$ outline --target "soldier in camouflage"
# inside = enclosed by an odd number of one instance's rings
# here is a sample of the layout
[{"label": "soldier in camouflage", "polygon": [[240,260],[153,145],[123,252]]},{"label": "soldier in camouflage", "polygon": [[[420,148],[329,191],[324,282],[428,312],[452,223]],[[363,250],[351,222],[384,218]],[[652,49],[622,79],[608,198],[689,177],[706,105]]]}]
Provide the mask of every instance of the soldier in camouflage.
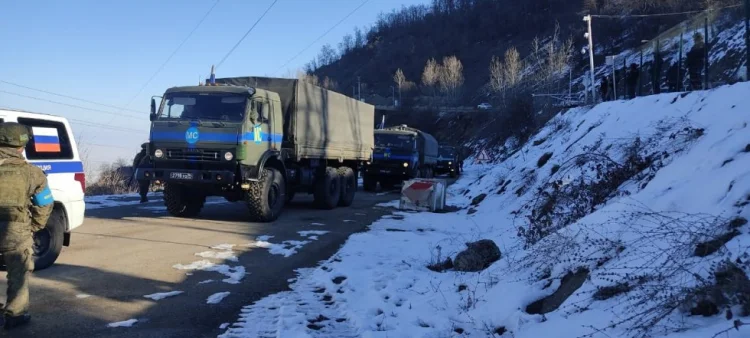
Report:
[{"label": "soldier in camouflage", "polygon": [[[133,163],[133,176],[135,176],[135,172],[138,168],[142,167],[148,163],[148,147],[149,143],[143,143],[141,146],[141,150],[135,157]],[[144,203],[148,201],[147,196],[148,191],[150,187],[150,180],[138,180],[139,188],[139,194],[141,198],[140,203]]]},{"label": "soldier in camouflage", "polygon": [[42,170],[26,162],[22,154],[29,139],[29,133],[26,127],[17,123],[2,123],[0,127],[0,195],[0,250],[7,268],[7,303],[4,308],[4,327],[9,329],[26,324],[31,320],[28,312],[29,302],[29,277],[34,268],[32,245],[34,233],[45,227],[53,208],[54,199],[47,183],[46,177]]}]

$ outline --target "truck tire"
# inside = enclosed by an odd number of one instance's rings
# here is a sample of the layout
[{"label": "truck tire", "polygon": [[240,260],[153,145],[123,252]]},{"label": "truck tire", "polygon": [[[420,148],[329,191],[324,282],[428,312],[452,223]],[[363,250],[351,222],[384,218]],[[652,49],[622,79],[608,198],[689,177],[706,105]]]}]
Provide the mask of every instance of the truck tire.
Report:
[{"label": "truck tire", "polygon": [[368,175],[364,175],[363,178],[363,189],[368,192],[374,192],[376,189],[377,185],[377,181],[374,176]]},{"label": "truck tire", "polygon": [[327,167],[324,174],[316,179],[314,194],[314,203],[319,209],[330,210],[337,206],[341,197],[341,182],[337,170],[332,167]]},{"label": "truck tire", "polygon": [[206,196],[201,194],[195,194],[195,192],[183,185],[166,183],[163,196],[167,210],[170,214],[176,217],[188,218],[197,216],[200,212],[206,200]]},{"label": "truck tire", "polygon": [[52,212],[45,228],[35,233],[33,237],[34,240],[33,247],[34,270],[37,271],[45,269],[53,265],[56,260],[59,256],[62,250],[67,220],[63,211],[61,208],[55,208]]},{"label": "truck tire", "polygon": [[352,205],[355,195],[357,188],[357,182],[356,177],[354,172],[351,168],[347,167],[340,167],[337,171],[338,176],[340,177],[341,187],[341,196],[339,201],[338,206],[347,207]]},{"label": "truck tire", "polygon": [[251,219],[256,222],[271,222],[276,220],[280,215],[284,205],[287,202],[285,182],[281,173],[276,168],[265,168],[259,181],[250,183],[250,189],[246,194],[246,202],[251,214]]}]

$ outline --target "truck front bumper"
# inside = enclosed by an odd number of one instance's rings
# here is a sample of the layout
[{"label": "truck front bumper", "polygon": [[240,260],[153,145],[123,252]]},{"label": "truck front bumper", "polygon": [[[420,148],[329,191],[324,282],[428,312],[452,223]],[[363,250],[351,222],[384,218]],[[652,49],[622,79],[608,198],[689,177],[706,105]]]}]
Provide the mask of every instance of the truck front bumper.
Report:
[{"label": "truck front bumper", "polygon": [[234,172],[227,170],[201,170],[154,168],[139,168],[136,172],[136,180],[144,180],[166,182],[200,183],[207,184],[230,184],[234,182],[235,178]]},{"label": "truck front bumper", "polygon": [[385,167],[373,166],[369,166],[365,168],[365,174],[369,176],[382,177],[390,177],[407,178],[411,178],[413,172],[413,168],[403,168]]}]

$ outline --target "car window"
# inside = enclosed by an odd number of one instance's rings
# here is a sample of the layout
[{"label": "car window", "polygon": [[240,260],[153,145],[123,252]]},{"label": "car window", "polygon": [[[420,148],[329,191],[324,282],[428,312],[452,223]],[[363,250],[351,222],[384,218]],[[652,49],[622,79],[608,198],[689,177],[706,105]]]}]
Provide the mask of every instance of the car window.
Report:
[{"label": "car window", "polygon": [[74,158],[72,146],[65,126],[63,123],[38,119],[26,118],[18,118],[18,122],[28,127],[31,133],[31,137],[26,147],[26,157],[30,160],[51,160],[72,159]]}]

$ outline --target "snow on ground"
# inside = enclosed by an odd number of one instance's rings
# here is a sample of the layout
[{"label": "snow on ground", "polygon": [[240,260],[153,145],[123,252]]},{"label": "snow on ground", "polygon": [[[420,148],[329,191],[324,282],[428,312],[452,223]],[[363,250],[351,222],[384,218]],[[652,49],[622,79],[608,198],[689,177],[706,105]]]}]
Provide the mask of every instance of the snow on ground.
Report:
[{"label": "snow on ground", "polygon": [[85,294],[79,294],[75,296],[77,297],[75,298],[83,299],[91,297],[91,295]]},{"label": "snow on ground", "polygon": [[235,255],[233,251],[223,251],[219,252],[213,251],[205,251],[194,254],[197,256],[205,258],[210,258],[215,259],[226,260],[234,262],[238,262],[238,258]]},{"label": "snow on ground", "polygon": [[213,294],[207,298],[207,304],[217,304],[219,303],[226,297],[231,293],[229,292],[221,292]]},{"label": "snow on ground", "polygon": [[[416,213],[398,212],[371,225],[368,232],[352,235],[337,254],[314,269],[300,269],[290,291],[271,295],[243,308],[238,320],[219,337],[449,337],[462,336],[529,337],[644,337],[638,328],[649,328],[651,337],[708,337],[725,330],[719,337],[750,337],[748,325],[732,329],[734,319],[750,322],[735,305],[731,317],[723,306],[706,317],[692,314],[703,290],[716,290],[715,267],[726,259],[747,274],[749,238],[748,225],[728,220],[750,215],[750,82],[703,92],[668,94],[605,103],[592,108],[577,108],[556,117],[516,153],[493,165],[467,165],[461,178],[448,189],[448,204],[463,209],[450,213]],[[432,271],[426,267],[465,250],[465,243],[481,239],[492,239],[502,251],[502,258],[480,272]],[[709,247],[697,245],[727,233],[733,234],[714,254],[695,254]],[[558,299],[560,307],[554,310],[554,298],[535,311],[531,305],[547,296],[563,293],[567,284],[570,298]],[[570,288],[573,272],[586,273],[580,288]],[[600,182],[617,182],[612,188]]]},{"label": "snow on ground", "polygon": [[199,260],[201,261],[196,261],[187,265],[180,264],[176,264],[172,267],[179,270],[186,270],[190,271],[195,270],[203,271],[218,272],[228,278],[223,279],[223,282],[231,284],[238,284],[246,276],[246,271],[244,267],[240,265],[236,266],[230,266],[226,264],[216,264],[206,260]]},{"label": "snow on ground", "polygon": [[[269,253],[276,255],[280,255],[285,257],[289,257],[295,254],[303,247],[311,242],[319,239],[319,236],[329,233],[329,231],[315,230],[310,230],[306,231],[299,231],[298,233],[300,236],[305,238],[305,240],[286,240],[279,243],[273,243],[269,241],[275,236],[265,235],[257,236],[255,241],[245,245],[246,247],[255,248],[263,248],[268,249]],[[313,223],[314,226],[317,223]]]},{"label": "snow on ground", "polygon": [[[92,210],[96,209],[114,207],[130,205],[135,205],[139,204],[140,198],[139,194],[124,194],[122,195],[112,195],[90,196],[85,196],[86,210]],[[150,198],[154,198],[153,196],[149,196]]]},{"label": "snow on ground", "polygon": [[109,323],[107,326],[111,328],[122,327],[130,327],[139,321],[136,319],[130,319],[128,320],[119,322]]},{"label": "snow on ground", "polygon": [[148,298],[156,301],[182,294],[185,291],[172,291],[170,292],[156,293],[143,296],[146,298]]},{"label": "snow on ground", "polygon": [[377,207],[392,208],[399,208],[400,204],[400,201],[398,200],[392,200],[392,201],[380,203],[376,205]]}]

